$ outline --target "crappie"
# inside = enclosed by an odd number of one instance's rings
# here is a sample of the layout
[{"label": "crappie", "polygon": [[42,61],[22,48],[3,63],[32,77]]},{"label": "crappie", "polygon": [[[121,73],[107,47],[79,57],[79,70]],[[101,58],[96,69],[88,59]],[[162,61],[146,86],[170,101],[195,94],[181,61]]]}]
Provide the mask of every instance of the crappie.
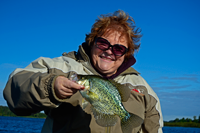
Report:
[{"label": "crappie", "polygon": [[118,116],[121,120],[121,124],[122,132],[125,133],[131,133],[133,128],[137,127],[143,123],[143,119],[136,115],[131,113],[127,112],[122,103],[122,101],[127,101],[130,95],[130,89],[124,85],[117,83],[112,80],[107,80],[95,75],[78,75],[78,80],[76,81],[77,83],[85,86],[85,89],[80,91],[81,94],[91,105],[94,116],[98,125],[105,127],[113,126],[117,123],[117,118]]}]

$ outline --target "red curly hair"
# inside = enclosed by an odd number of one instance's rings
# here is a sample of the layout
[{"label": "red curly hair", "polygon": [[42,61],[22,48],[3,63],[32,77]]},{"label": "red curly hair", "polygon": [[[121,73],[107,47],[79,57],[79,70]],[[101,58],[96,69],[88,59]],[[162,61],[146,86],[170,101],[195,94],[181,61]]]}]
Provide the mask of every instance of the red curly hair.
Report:
[{"label": "red curly hair", "polygon": [[140,44],[140,40],[142,36],[141,34],[141,30],[138,28],[136,28],[134,19],[122,10],[117,10],[119,11],[116,11],[112,14],[101,15],[92,26],[91,33],[86,35],[86,41],[91,47],[94,43],[94,41],[96,37],[104,35],[106,33],[116,31],[121,33],[121,36],[125,36],[127,40],[128,46],[128,51],[125,55],[125,60],[127,60],[130,56],[134,54],[134,52],[139,50]]}]

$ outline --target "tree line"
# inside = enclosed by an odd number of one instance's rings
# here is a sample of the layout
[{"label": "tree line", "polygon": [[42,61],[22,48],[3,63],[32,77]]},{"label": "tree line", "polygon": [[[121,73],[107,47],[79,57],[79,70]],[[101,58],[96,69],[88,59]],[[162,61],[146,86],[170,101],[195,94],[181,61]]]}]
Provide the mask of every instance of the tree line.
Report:
[{"label": "tree line", "polygon": [[[0,106],[0,116],[8,116],[17,117],[17,115],[16,115],[12,112],[10,110],[7,106]],[[22,117],[26,117],[39,118],[46,118],[46,114],[42,113],[36,113],[38,114],[34,114],[30,116],[19,116]]]},{"label": "tree line", "polygon": [[200,123],[200,115],[197,120],[197,116],[193,116],[193,120],[189,118],[184,118],[184,117],[181,119],[177,118],[174,120],[168,121],[171,122],[191,122]]},{"label": "tree line", "polygon": [[178,127],[176,126],[183,127],[196,127],[200,128],[200,114],[197,120],[197,116],[193,116],[193,119],[188,118],[184,118],[184,117],[180,119],[178,118],[174,119],[176,120],[171,120],[167,122],[164,122],[164,126],[174,126]]}]

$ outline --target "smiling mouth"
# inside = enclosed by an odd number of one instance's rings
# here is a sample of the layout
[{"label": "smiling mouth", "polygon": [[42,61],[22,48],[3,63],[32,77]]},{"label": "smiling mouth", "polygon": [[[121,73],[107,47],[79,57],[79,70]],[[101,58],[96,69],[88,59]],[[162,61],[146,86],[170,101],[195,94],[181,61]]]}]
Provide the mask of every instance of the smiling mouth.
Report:
[{"label": "smiling mouth", "polygon": [[116,61],[114,59],[108,56],[99,55],[101,56],[99,57],[105,60],[112,61]]}]

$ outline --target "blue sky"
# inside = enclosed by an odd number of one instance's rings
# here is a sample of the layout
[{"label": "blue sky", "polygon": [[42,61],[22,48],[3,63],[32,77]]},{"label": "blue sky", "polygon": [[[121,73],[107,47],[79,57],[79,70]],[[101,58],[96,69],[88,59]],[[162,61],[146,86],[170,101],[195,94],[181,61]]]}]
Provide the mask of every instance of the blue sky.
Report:
[{"label": "blue sky", "polygon": [[164,120],[169,120],[186,117],[192,118],[200,115],[200,60],[199,62],[200,54],[199,50],[200,48],[199,34],[200,28],[200,2],[197,0],[142,0],[115,0],[111,1],[105,0],[98,1],[88,0],[83,1],[79,0],[70,1],[60,0],[61,1],[45,0],[41,1],[37,0],[32,1],[28,0],[0,0],[0,44],[1,48],[0,57],[0,105],[6,105],[3,95],[3,90],[6,84],[9,75],[15,68],[24,68],[31,62],[41,56],[53,58],[60,56],[63,52],[76,51],[78,47],[85,39],[85,34],[89,33],[92,25],[100,14],[111,13],[119,9],[123,10],[133,17],[136,23],[136,26],[141,28],[143,36],[141,42],[141,47],[139,52],[135,54],[137,61],[133,67],[140,72],[157,94],[160,99]]}]

